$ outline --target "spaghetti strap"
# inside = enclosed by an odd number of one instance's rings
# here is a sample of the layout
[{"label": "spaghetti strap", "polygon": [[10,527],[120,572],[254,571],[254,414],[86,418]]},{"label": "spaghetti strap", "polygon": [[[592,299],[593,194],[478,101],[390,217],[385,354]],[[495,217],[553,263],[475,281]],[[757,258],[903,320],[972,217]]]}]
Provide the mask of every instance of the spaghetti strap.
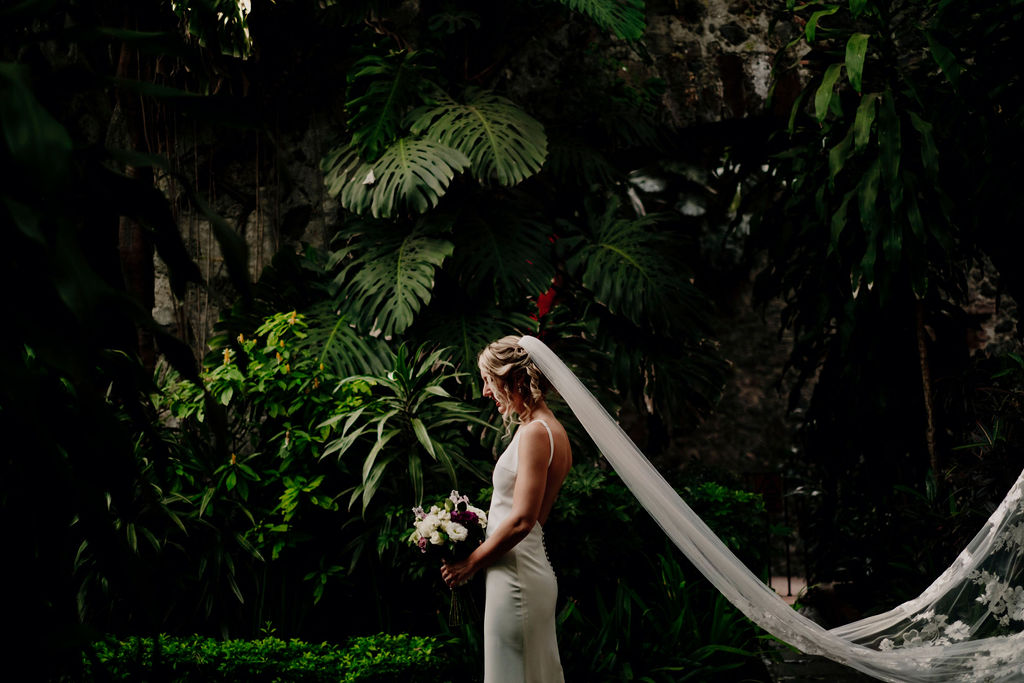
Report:
[{"label": "spaghetti strap", "polygon": [[554,447],[555,449],[554,441],[553,432],[544,419],[539,418],[533,421],[543,424],[548,433],[550,445],[550,452],[548,466],[549,468],[553,461]]}]

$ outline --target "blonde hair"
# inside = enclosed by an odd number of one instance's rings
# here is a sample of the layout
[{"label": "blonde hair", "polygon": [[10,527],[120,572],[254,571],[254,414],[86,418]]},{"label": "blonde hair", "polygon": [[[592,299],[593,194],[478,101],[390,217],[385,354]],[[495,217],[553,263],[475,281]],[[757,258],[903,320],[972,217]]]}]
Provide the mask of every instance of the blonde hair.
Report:
[{"label": "blonde hair", "polygon": [[[495,391],[499,397],[509,408],[503,418],[507,432],[511,430],[512,425],[528,421],[534,408],[544,400],[544,395],[551,385],[530,358],[528,352],[519,345],[520,336],[505,336],[491,343],[481,351],[478,357],[478,368],[493,378]],[[516,398],[524,410],[522,415],[517,414],[515,407],[517,403]]]}]

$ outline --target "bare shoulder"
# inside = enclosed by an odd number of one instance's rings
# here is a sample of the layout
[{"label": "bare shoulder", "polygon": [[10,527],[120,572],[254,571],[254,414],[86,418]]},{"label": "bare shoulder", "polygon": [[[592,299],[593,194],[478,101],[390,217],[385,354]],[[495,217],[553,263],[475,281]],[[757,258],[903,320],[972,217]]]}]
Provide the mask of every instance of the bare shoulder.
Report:
[{"label": "bare shoulder", "polygon": [[547,454],[550,444],[548,431],[543,424],[538,421],[534,421],[522,427],[522,433],[520,437],[520,447],[531,451],[541,449]]},{"label": "bare shoulder", "polygon": [[547,460],[552,443],[557,453],[562,449],[569,450],[569,444],[567,432],[558,420],[550,416],[536,420],[522,427],[521,442],[521,447],[530,450],[539,450]]}]

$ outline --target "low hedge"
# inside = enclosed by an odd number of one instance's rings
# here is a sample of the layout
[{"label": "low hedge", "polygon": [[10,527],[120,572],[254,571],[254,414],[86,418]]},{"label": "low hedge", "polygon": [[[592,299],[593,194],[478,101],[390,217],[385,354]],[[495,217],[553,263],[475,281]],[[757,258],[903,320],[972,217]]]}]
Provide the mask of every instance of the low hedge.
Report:
[{"label": "low hedge", "polygon": [[86,681],[98,683],[109,680],[122,681],[248,683],[340,683],[430,682],[443,681],[451,676],[450,665],[443,651],[448,641],[433,637],[379,634],[374,636],[352,638],[345,646],[306,643],[298,640],[285,641],[272,636],[258,640],[219,640],[202,636],[176,637],[161,635],[158,639],[135,637],[122,641],[111,638],[94,643],[94,657],[86,657]]}]

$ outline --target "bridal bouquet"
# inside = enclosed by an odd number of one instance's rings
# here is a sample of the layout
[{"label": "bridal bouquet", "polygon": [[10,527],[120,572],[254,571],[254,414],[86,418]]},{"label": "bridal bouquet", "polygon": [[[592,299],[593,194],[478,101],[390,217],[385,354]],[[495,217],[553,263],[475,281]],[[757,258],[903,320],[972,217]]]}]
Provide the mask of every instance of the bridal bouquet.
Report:
[{"label": "bridal bouquet", "polygon": [[[421,507],[412,508],[415,518],[413,525],[414,529],[407,541],[425,554],[435,555],[447,561],[457,561],[466,557],[483,541],[487,524],[487,516],[484,511],[470,504],[469,498],[453,490],[449,497],[425,510]],[[452,591],[451,611],[449,617],[450,625],[454,626],[472,620],[475,610],[471,595],[466,593],[461,600],[458,595],[464,591],[465,586],[455,586]]]}]

